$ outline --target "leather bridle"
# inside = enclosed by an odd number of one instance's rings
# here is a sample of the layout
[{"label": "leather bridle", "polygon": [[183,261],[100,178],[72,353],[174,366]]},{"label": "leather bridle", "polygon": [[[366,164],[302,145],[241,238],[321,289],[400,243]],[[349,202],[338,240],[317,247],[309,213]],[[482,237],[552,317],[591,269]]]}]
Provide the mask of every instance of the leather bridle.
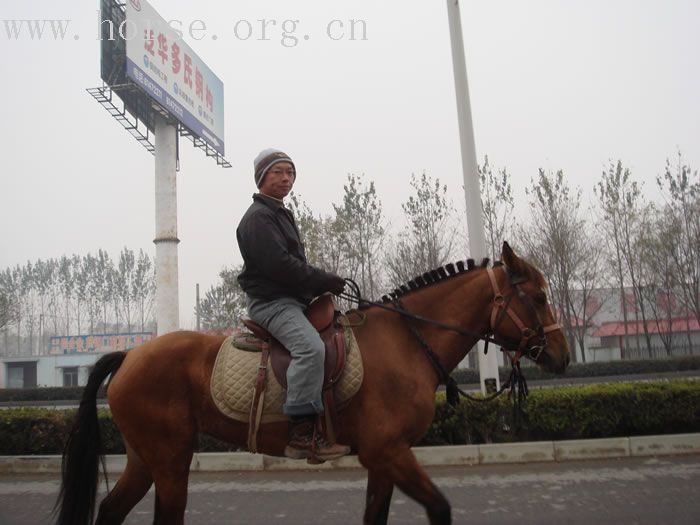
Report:
[{"label": "leather bridle", "polygon": [[[398,297],[393,298],[391,307],[384,304],[366,300],[361,297],[357,284],[348,278],[346,282],[351,285],[352,293],[344,293],[344,297],[365,305],[378,307],[399,314],[407,321],[410,331],[421,347],[437,374],[440,382],[446,385],[448,402],[452,405],[456,404],[459,395],[477,401],[487,401],[495,398],[507,388],[511,388],[511,395],[520,402],[527,394],[527,384],[520,370],[520,358],[525,357],[537,363],[547,345],[546,334],[562,329],[557,322],[544,327],[531,298],[521,289],[521,284],[527,281],[526,277],[513,277],[507,267],[503,265],[510,287],[515,291],[505,297],[501,292],[492,268],[487,269],[494,295],[490,320],[490,334],[478,333],[456,325],[448,324],[413,314],[406,310]],[[484,398],[476,398],[459,389],[455,381],[441,363],[439,357],[421,335],[415,322],[421,322],[429,324],[467,336],[472,336],[485,341],[484,351],[486,354],[490,342],[499,345],[504,353],[509,356],[512,366],[510,378],[501,387],[498,391]],[[516,343],[495,335],[506,314],[520,331],[520,340]],[[532,329],[525,324],[510,306],[512,300],[516,295],[526,310]],[[549,313],[554,318],[550,307]],[[529,343],[534,339],[534,344]]]},{"label": "leather bridle", "polygon": [[[492,268],[487,268],[488,274],[494,295],[490,320],[490,332],[495,335],[498,328],[506,315],[511,319],[520,332],[520,340],[514,355],[510,356],[512,361],[517,362],[523,356],[537,363],[547,344],[546,334],[561,329],[557,322],[544,326],[530,297],[522,289],[520,285],[528,279],[521,277],[513,279],[506,266],[502,266],[509,278],[509,283],[514,292],[504,296],[501,292]],[[515,295],[526,309],[529,319],[529,323],[534,329],[527,326],[509,305]],[[529,342],[535,338],[534,344],[530,345]]]}]

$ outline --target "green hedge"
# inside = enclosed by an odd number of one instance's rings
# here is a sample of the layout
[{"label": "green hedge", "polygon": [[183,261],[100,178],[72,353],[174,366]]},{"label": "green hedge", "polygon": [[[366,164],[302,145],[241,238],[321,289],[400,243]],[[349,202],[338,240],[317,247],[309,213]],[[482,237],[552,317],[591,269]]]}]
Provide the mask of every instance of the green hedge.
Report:
[{"label": "green hedge", "polygon": [[[505,395],[493,402],[479,403],[463,400],[456,409],[446,404],[442,393],[438,394],[436,417],[421,445],[430,445],[572,439],[694,432],[700,432],[700,381],[678,380],[627,384],[583,386],[533,390],[524,405],[524,414],[514,413],[513,406]],[[76,410],[58,410],[30,408],[0,410],[0,455],[24,455],[59,454]],[[123,443],[107,409],[102,409],[98,411],[106,454],[124,453]],[[201,434],[198,450],[204,452],[237,450],[231,445]]]},{"label": "green hedge", "polygon": [[[59,410],[35,408],[0,409],[0,455],[49,455],[62,453],[63,447],[77,410],[75,409]],[[98,415],[105,454],[123,454],[125,450],[121,435],[112,419],[110,411],[106,409],[98,409]],[[234,451],[239,448],[203,434],[199,436],[198,451],[207,452]]]},{"label": "green hedge", "polygon": [[[0,389],[0,402],[29,401],[51,401],[80,400],[83,392],[83,387],[41,387],[39,388],[13,389]],[[106,396],[104,385],[98,392],[98,399],[104,399]]]},{"label": "green hedge", "polygon": [[[63,445],[71,426],[76,410],[58,410],[35,408],[20,408],[0,410],[0,455],[55,454],[62,452]],[[109,411],[101,408],[98,413],[103,439],[107,449],[106,453],[123,453],[124,449],[119,432],[113,422]]]},{"label": "green hedge", "polygon": [[486,403],[462,401],[458,407],[452,408],[444,402],[444,394],[438,394],[436,417],[422,444],[427,445],[578,439],[694,432],[700,432],[700,381],[679,380],[601,385],[591,385],[550,389],[533,389],[523,406],[522,413],[514,410],[513,405],[505,394],[497,400]]},{"label": "green hedge", "polygon": [[[677,372],[693,370],[700,370],[700,356],[689,356],[648,360],[629,360],[602,362],[576,363],[569,366],[563,375],[558,375],[545,372],[534,366],[522,367],[528,381],[550,379],[563,379],[575,377],[596,377],[616,375],[627,375]],[[479,383],[479,370],[465,369],[458,369],[451,374],[459,384],[474,384]],[[502,382],[508,379],[510,372],[510,367],[499,367],[499,375]]]}]

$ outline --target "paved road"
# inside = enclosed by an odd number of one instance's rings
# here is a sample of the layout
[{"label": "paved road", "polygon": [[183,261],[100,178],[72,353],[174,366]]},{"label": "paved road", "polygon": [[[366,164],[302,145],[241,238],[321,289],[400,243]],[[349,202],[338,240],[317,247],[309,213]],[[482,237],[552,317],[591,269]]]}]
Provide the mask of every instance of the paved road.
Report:
[{"label": "paved road", "polygon": [[[499,525],[583,524],[698,525],[700,517],[700,456],[655,458],[632,458],[598,461],[441,468],[429,468],[430,475],[452,502],[454,523]],[[364,500],[365,474],[361,471],[330,471],[326,472],[266,472],[207,474],[193,475],[190,480],[190,493],[186,520],[188,524],[204,525],[224,523],[297,525],[361,523]],[[35,525],[49,522],[48,514],[58,488],[57,476],[16,476],[0,476],[0,522],[4,525]],[[392,502],[390,524],[427,524],[423,509],[397,491]],[[127,519],[126,524],[152,523],[153,494],[152,490]]]}]

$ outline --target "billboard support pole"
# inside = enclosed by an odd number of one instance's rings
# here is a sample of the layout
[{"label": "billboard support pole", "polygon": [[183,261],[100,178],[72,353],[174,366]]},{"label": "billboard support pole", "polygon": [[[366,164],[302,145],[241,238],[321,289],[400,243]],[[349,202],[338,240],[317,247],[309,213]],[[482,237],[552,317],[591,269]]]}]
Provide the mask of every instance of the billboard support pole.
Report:
[{"label": "billboard support pole", "polygon": [[[156,279],[155,304],[156,332],[161,335],[179,329],[178,239],[177,232],[177,189],[178,135],[187,138],[208,157],[214,158],[219,166],[230,168],[231,164],[224,158],[224,84],[182,38],[182,34],[176,30],[145,0],[100,0],[100,26],[99,31],[102,87],[88,89],[88,93],[143,146],[155,156],[155,211]],[[123,109],[116,104],[116,99],[122,99]],[[120,29],[118,39],[113,34],[116,27]],[[174,76],[162,74],[171,70]]]},{"label": "billboard support pole", "polygon": [[[478,173],[475,142],[470,101],[459,5],[459,0],[447,0],[448,14],[451,39],[454,77],[456,94],[461,151],[470,251],[470,256],[478,261],[488,255],[486,247],[485,233],[483,220],[480,184]],[[477,346],[481,388],[482,393],[496,391],[499,387],[497,351],[493,350],[484,356],[484,343],[480,340]]]},{"label": "billboard support pole", "polygon": [[179,326],[178,254],[177,219],[177,182],[176,175],[177,149],[177,126],[161,116],[156,116],[155,129],[155,200],[156,232],[154,242],[156,246],[156,312],[157,334],[160,335],[177,330]]}]

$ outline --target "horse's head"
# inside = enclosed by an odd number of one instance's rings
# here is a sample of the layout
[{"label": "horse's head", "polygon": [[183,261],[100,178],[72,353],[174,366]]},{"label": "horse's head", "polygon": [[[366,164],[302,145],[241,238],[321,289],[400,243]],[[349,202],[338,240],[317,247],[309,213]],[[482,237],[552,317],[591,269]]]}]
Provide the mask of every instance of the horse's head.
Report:
[{"label": "horse's head", "polygon": [[548,301],[546,281],[540,271],[527,262],[517,256],[505,241],[502,248],[502,258],[509,279],[505,288],[499,289],[492,272],[491,277],[495,295],[494,306],[491,318],[491,329],[496,337],[512,343],[522,355],[531,359],[544,369],[551,372],[562,373],[570,361],[569,347],[566,339],[554,316]]}]

